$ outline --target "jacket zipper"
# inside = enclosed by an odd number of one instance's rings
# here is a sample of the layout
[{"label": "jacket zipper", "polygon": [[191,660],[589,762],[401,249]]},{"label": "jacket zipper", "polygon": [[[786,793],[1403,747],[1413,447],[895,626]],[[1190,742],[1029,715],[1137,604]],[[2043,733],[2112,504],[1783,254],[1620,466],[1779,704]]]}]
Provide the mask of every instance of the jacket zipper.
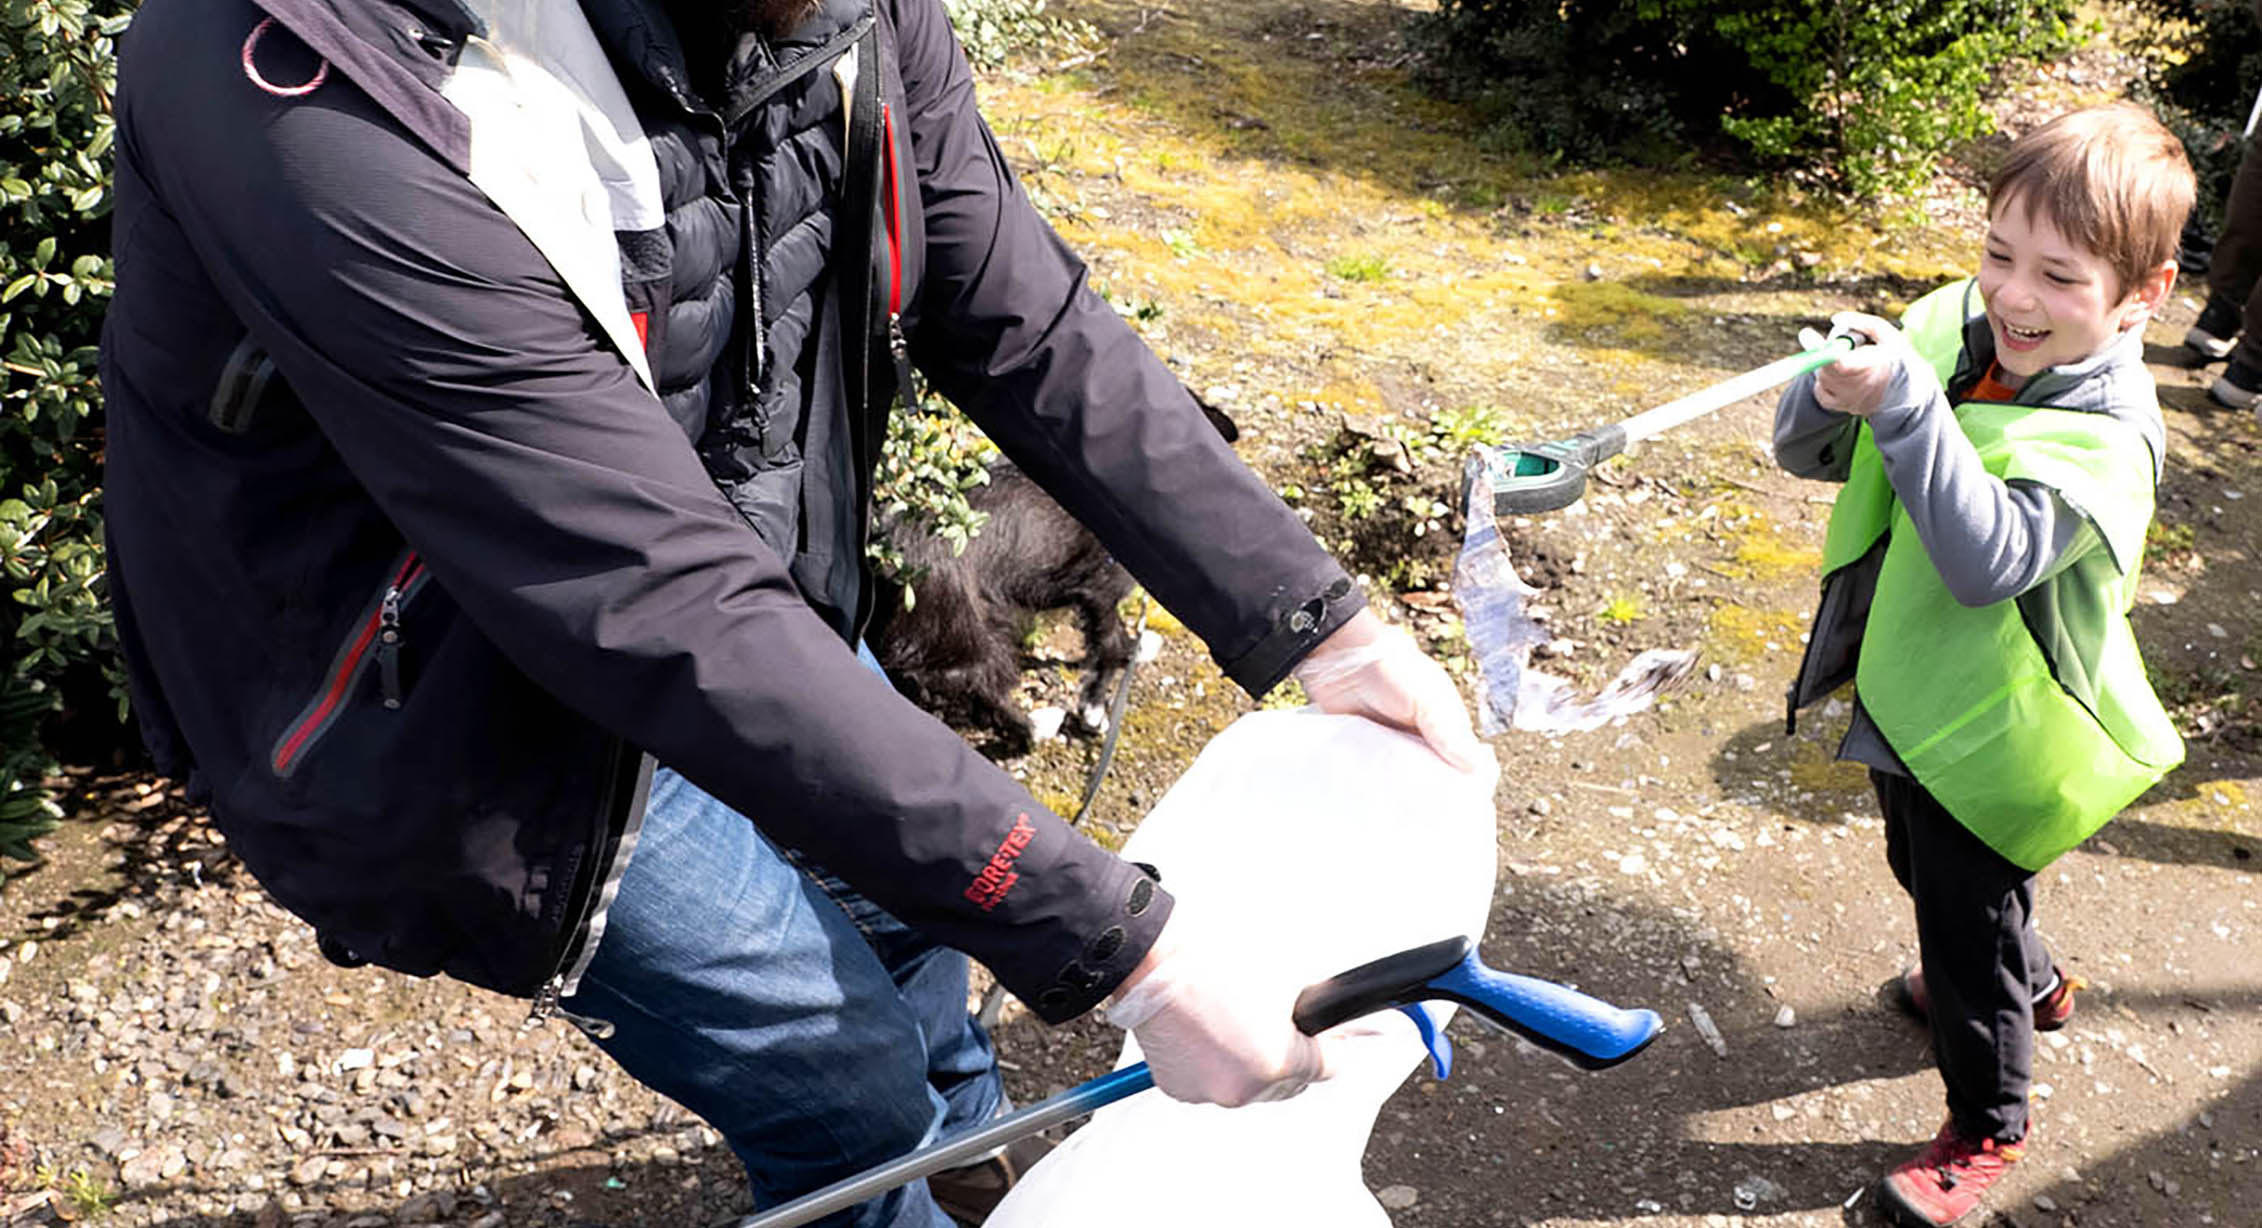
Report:
[{"label": "jacket zipper", "polygon": [[398,657],[402,644],[401,616],[404,607],[429,579],[420,555],[412,550],[404,553],[372,610],[362,617],[336,656],[323,685],[279,738],[271,755],[271,768],[277,777],[288,777],[334,722],[352,688],[373,656],[378,661],[383,702],[388,709],[398,709],[402,700]]},{"label": "jacket zipper", "polygon": [[[618,808],[624,815],[610,863],[591,879],[587,896],[563,944],[554,971],[536,990],[523,1028],[533,1028],[551,1018],[563,1018],[594,1040],[608,1040],[617,1030],[610,1021],[563,1010],[561,999],[578,986],[602,939],[605,918],[640,837],[654,762],[646,755],[617,752],[615,775],[606,792],[598,817],[599,848],[612,836],[613,813]],[[624,768],[631,774],[625,785],[617,774]]]}]

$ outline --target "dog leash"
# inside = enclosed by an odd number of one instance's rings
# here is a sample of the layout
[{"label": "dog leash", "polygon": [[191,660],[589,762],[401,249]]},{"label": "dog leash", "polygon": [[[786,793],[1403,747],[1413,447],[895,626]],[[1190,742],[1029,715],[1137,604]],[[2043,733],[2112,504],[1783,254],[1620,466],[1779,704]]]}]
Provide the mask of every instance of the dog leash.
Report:
[{"label": "dog leash", "polygon": [[[1140,609],[1131,633],[1134,648],[1107,708],[1108,730],[1075,811],[1065,821],[1072,829],[1079,826],[1102,785],[1119,741],[1128,698],[1139,661],[1136,645],[1146,630],[1150,599],[1142,588]],[[1000,1021],[1005,993],[1003,985],[993,981],[984,994],[974,1015],[984,1032],[994,1030]]]},{"label": "dog leash", "polygon": [[[1379,1010],[1399,1008],[1412,1018],[1430,1055],[1433,1074],[1440,1079],[1450,1076],[1453,1047],[1425,1003],[1442,1000],[1459,1003],[1478,1019],[1553,1052],[1590,1071],[1622,1064],[1648,1046],[1662,1030],[1662,1018],[1651,1009],[1622,1009],[1559,984],[1495,970],[1483,964],[1469,938],[1454,937],[1375,960],[1308,987],[1298,996],[1291,1019],[1307,1036]],[[911,1181],[972,1161],[1018,1140],[1153,1087],[1152,1073],[1143,1061],[1104,1075],[954,1138],[929,1145],[760,1214],[738,1220],[731,1228],[792,1228],[858,1204]]]},{"label": "dog leash", "polygon": [[1102,784],[1115,752],[1122,729],[1122,721],[1133,679],[1139,665],[1138,644],[1146,629],[1150,600],[1142,587],[1140,609],[1131,633],[1134,650],[1126,664],[1107,711],[1108,731],[1075,812],[1068,820],[1070,827],[1078,826],[1089,808]]}]

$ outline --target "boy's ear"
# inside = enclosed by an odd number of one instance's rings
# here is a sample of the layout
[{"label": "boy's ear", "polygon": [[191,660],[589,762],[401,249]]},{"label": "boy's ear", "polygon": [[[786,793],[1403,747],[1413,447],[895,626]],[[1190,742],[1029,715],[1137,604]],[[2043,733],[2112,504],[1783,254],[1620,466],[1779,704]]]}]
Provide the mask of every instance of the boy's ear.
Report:
[{"label": "boy's ear", "polygon": [[2171,259],[2161,263],[2136,282],[2121,306],[2119,323],[2122,330],[2140,326],[2157,315],[2173,287],[2178,269],[2177,261]]}]

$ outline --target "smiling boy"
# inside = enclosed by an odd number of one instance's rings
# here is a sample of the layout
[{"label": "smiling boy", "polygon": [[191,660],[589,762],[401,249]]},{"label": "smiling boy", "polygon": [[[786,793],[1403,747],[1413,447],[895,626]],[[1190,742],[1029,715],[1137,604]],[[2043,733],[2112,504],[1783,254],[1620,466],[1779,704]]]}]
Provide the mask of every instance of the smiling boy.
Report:
[{"label": "smiling boy", "polygon": [[1789,701],[1794,714],[1852,679],[1857,702],[1838,756],[1868,766],[1885,820],[1887,862],[1915,908],[1921,962],[1900,979],[1904,1005],[1929,1023],[1949,1116],[1932,1142],[1880,1183],[1880,1204],[1905,1224],[1950,1225],[1968,1214],[2026,1145],[2034,1031],[2064,1026],[2083,981],[2060,970],[2034,929],[2035,873],[2097,829],[2182,759],[2182,744],[2151,690],[2127,617],[2162,464],[2164,428],[2143,354],[2143,330],[2174,283],[2177,236],[2194,197],[2193,176],[2181,144],[2142,108],[2117,103],[2066,115],[2016,141],[1989,189],[1989,226],[1978,276],[1936,290],[1907,309],[1899,329],[1874,316],[1840,315],[1837,325],[1872,342],[1785,389],[1775,426],[1778,461],[1795,474],[1844,482],[1827,529],[1821,604]]}]

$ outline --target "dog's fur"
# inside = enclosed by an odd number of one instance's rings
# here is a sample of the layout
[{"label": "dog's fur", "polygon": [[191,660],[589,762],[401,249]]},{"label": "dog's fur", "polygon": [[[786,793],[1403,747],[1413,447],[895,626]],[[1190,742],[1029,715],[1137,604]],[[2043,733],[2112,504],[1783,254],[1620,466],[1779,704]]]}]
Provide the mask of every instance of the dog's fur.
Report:
[{"label": "dog's fur", "polygon": [[[1115,611],[1136,583],[1089,532],[1016,467],[1002,459],[990,466],[989,481],[969,494],[969,504],[989,517],[961,554],[953,554],[948,543],[930,534],[899,534],[895,542],[913,576],[913,600],[906,610],[899,587],[885,586],[869,639],[877,657],[899,689],[916,703],[948,720],[990,732],[994,752],[1010,757],[1026,753],[1035,738],[1030,720],[1016,700],[1022,644],[1040,611],[1074,609],[1086,648],[1075,718],[1089,732],[1104,728],[1108,699],[1131,660],[1135,646]],[[1206,416],[1228,442],[1238,438],[1238,428],[1226,415],[1196,398]]]}]

